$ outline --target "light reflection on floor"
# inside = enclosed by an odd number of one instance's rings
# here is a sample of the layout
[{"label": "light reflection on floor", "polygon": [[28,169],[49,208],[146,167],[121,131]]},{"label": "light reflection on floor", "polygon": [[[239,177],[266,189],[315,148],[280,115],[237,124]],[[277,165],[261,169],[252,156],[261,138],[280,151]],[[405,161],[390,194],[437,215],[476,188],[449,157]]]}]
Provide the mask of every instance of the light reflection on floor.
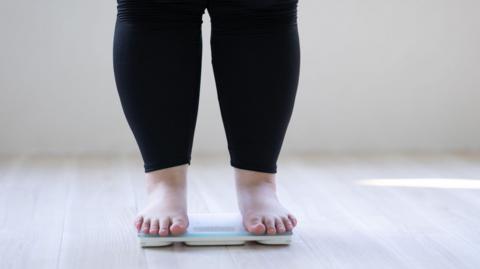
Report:
[{"label": "light reflection on floor", "polygon": [[393,179],[367,179],[356,182],[361,185],[375,186],[398,187],[427,188],[457,189],[480,189],[480,179],[465,179],[443,178],[397,178]]}]

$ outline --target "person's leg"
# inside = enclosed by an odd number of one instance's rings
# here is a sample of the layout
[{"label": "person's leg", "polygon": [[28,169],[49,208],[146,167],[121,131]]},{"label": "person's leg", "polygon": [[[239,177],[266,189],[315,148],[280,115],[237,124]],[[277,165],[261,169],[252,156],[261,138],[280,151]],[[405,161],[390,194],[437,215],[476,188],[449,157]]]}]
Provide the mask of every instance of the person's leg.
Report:
[{"label": "person's leg", "polygon": [[231,165],[235,168],[235,175],[240,209],[244,217],[244,224],[250,232],[261,233],[266,231],[270,234],[292,229],[296,224],[296,219],[278,201],[275,189],[276,164],[293,109],[298,84],[300,65],[300,49],[297,25],[297,0],[243,0],[233,1],[213,0],[208,7],[212,20],[212,33],[211,37],[212,59],[222,118],[227,137]]},{"label": "person's leg", "polygon": [[123,111],[140,150],[143,159],[147,182],[147,191],[149,195],[149,202],[146,208],[141,211],[136,221],[137,229],[147,233],[158,233],[166,236],[169,232],[176,234],[184,232],[188,224],[186,198],[186,169],[190,163],[192,146],[198,106],[200,83],[202,46],[201,29],[202,17],[205,7],[204,0],[148,1],[118,0],[118,10],[115,28],[113,54],[115,79]]}]

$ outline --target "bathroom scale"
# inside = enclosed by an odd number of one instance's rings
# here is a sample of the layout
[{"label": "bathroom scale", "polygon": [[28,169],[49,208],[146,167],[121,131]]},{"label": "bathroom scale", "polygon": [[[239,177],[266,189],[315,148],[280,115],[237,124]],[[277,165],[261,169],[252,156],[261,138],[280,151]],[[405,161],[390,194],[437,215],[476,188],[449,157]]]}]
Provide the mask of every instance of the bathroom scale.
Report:
[{"label": "bathroom scale", "polygon": [[145,234],[141,232],[137,234],[141,247],[152,247],[167,246],[171,245],[175,242],[180,242],[190,246],[225,245],[242,245],[249,241],[270,245],[286,245],[290,244],[293,233],[290,231],[280,234],[270,235],[265,234],[261,235],[257,235],[246,231],[243,225],[241,214],[229,213],[214,214],[211,213],[207,214],[189,214],[189,226],[186,232],[180,235],[174,235],[164,236]]}]

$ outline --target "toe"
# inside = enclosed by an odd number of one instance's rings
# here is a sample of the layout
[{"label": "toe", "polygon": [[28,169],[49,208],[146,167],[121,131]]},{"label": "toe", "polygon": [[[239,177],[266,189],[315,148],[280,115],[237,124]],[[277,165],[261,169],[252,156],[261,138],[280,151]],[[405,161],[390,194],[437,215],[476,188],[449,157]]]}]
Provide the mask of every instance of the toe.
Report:
[{"label": "toe", "polygon": [[170,222],[171,224],[170,218],[163,218],[160,222],[159,235],[162,236],[168,236],[169,232]]},{"label": "toe", "polygon": [[282,220],[286,229],[286,231],[291,231],[293,229],[293,225],[288,217],[282,217]]},{"label": "toe", "polygon": [[143,216],[138,216],[135,221],[134,224],[137,231],[138,232],[140,232],[141,228],[143,224]]},{"label": "toe", "polygon": [[256,234],[264,234],[266,230],[266,229],[259,216],[256,216],[248,218],[245,224],[246,227],[248,232]]},{"label": "toe", "polygon": [[267,234],[274,235],[272,234],[276,234],[275,223],[274,218],[270,217],[264,217],[264,222],[267,230]]},{"label": "toe", "polygon": [[275,218],[275,223],[276,229],[278,233],[285,233],[286,229],[284,225],[282,220],[279,218]]},{"label": "toe", "polygon": [[172,218],[172,224],[170,228],[171,233],[175,235],[178,235],[184,233],[186,230],[188,225],[188,221],[183,217],[176,217]]},{"label": "toe", "polygon": [[158,234],[159,230],[159,221],[158,219],[154,219],[151,223],[150,229],[149,233],[152,234],[156,234],[154,235]]},{"label": "toe", "polygon": [[291,214],[288,214],[288,216],[294,228],[296,226],[298,222],[297,223],[297,219]]},{"label": "toe", "polygon": [[148,234],[149,233],[151,220],[148,218],[144,220],[142,227],[142,232],[146,234]]}]

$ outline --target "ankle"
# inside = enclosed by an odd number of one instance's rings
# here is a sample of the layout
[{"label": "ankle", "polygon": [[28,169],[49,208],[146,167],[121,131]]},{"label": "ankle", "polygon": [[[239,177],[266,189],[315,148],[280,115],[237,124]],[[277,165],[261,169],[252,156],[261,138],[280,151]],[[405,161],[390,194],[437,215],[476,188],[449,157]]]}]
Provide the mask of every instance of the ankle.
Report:
[{"label": "ankle", "polygon": [[187,164],[178,166],[162,169],[150,172],[145,174],[146,181],[147,191],[153,190],[159,187],[176,188],[185,188],[187,183]]},{"label": "ankle", "polygon": [[276,185],[276,181],[275,174],[271,173],[267,173],[248,170],[239,169],[235,168],[235,180],[237,188],[249,188],[271,186],[275,191]]}]

